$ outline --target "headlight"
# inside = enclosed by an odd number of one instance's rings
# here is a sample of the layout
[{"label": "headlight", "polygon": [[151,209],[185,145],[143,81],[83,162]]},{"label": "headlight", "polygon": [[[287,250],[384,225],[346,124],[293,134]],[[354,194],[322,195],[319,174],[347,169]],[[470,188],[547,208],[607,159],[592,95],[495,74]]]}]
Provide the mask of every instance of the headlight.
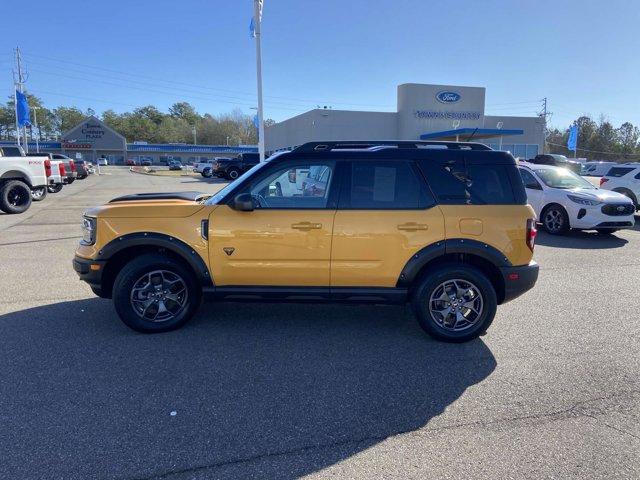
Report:
[{"label": "headlight", "polygon": [[572,195],[568,194],[567,197],[572,201],[575,203],[582,205],[594,206],[599,204],[602,203],[598,200],[593,199],[589,199],[582,197]]},{"label": "headlight", "polygon": [[82,226],[83,236],[81,242],[84,245],[93,245],[96,240],[96,228],[97,222],[96,218],[92,217],[85,216],[83,217]]}]

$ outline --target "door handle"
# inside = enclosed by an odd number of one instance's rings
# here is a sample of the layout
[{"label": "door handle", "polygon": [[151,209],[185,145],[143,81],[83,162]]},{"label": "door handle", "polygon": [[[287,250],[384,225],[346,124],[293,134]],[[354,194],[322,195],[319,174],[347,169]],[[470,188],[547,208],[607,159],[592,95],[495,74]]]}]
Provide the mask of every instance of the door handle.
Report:
[{"label": "door handle", "polygon": [[429,229],[427,224],[419,224],[415,222],[410,222],[406,223],[397,225],[397,229],[403,231],[412,231],[425,230]]},{"label": "door handle", "polygon": [[291,228],[304,231],[306,230],[317,229],[321,229],[323,224],[319,223],[305,222],[301,222],[299,223],[295,223],[291,225]]}]

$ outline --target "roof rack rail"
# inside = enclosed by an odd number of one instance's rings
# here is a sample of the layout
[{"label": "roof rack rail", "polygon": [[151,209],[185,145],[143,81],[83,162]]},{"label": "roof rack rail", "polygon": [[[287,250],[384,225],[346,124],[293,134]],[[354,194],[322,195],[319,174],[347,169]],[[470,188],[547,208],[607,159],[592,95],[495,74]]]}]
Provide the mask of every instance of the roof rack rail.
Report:
[{"label": "roof rack rail", "polygon": [[342,150],[369,149],[380,147],[411,148],[415,149],[425,146],[437,146],[443,148],[454,150],[493,150],[484,144],[473,142],[426,141],[409,141],[387,140],[378,141],[374,140],[369,141],[361,140],[356,141],[326,141],[308,142],[294,149],[295,152],[306,152],[321,151]]}]

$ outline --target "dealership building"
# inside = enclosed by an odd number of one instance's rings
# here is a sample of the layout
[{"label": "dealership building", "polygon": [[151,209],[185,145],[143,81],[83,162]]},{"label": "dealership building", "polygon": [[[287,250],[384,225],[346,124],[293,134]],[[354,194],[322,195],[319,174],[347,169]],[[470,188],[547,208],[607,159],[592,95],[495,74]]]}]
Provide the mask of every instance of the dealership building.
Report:
[{"label": "dealership building", "polygon": [[[234,157],[241,153],[254,153],[258,151],[257,146],[234,146],[185,144],[181,143],[171,144],[151,144],[144,142],[127,143],[126,139],[95,116],[90,116],[64,134],[61,141],[48,141],[40,142],[38,146],[40,150],[50,153],[61,153],[75,159],[90,161],[95,163],[95,159],[105,156],[111,165],[124,165],[126,159],[139,160],[149,160],[155,165],[165,164],[170,160],[178,160],[185,164],[189,164],[217,157]],[[29,152],[36,152],[37,147],[35,141],[29,141]],[[16,144],[14,142],[0,142],[0,146]]]},{"label": "dealership building", "polygon": [[326,109],[315,109],[268,127],[265,132],[265,147],[268,154],[278,151],[288,150],[309,141],[371,140],[425,140],[476,141],[486,144],[495,149],[509,151],[516,157],[530,158],[543,151],[545,125],[543,117],[490,116],[485,114],[485,88],[444,85],[416,84],[402,84],[397,87],[397,112],[358,111]]}]

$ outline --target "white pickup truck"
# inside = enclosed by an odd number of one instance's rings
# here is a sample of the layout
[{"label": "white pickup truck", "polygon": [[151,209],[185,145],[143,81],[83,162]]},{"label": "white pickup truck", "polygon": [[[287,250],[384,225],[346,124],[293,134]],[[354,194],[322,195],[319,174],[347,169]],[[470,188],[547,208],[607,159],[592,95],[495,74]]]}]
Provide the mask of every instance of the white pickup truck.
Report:
[{"label": "white pickup truck", "polygon": [[51,162],[47,156],[37,157],[26,157],[19,147],[0,147],[0,210],[9,214],[22,213],[30,207],[32,199],[31,190],[49,186],[49,178],[52,173]]},{"label": "white pickup truck", "polygon": [[208,159],[204,162],[200,162],[195,164],[193,168],[193,172],[199,173],[203,176],[208,178],[213,176],[213,165],[220,159],[217,157],[212,159]]}]

